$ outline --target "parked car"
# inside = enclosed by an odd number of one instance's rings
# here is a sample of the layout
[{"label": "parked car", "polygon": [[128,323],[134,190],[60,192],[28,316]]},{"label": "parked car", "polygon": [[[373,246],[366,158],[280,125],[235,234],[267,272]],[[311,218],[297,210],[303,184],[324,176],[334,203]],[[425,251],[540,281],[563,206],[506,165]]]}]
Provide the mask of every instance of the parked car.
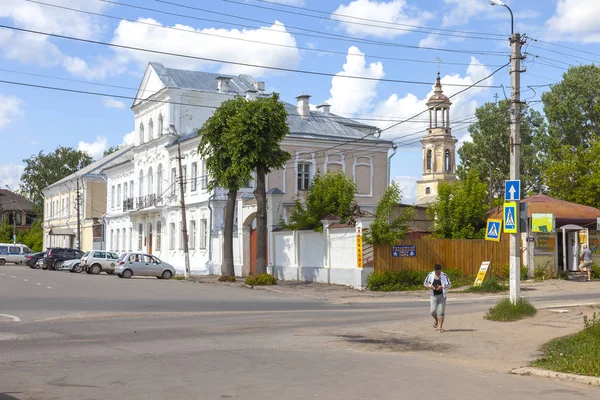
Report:
[{"label": "parked car", "polygon": [[60,270],[61,265],[64,261],[68,260],[77,259],[81,259],[84,253],[80,251],[75,249],[65,248],[60,248],[48,248],[44,257],[44,263],[47,269],[56,270]]},{"label": "parked car", "polygon": [[79,273],[83,271],[83,266],[81,262],[81,260],[90,252],[85,252],[81,259],[77,259],[67,260],[63,262],[62,261],[61,268],[63,270],[67,270],[73,273]]},{"label": "parked car", "polygon": [[17,264],[23,264],[26,260],[26,256],[31,254],[32,252],[26,245],[20,244],[0,243],[0,265],[5,265],[7,262]]},{"label": "parked car", "polygon": [[123,253],[119,258],[118,262],[115,268],[115,273],[121,278],[130,278],[134,275],[139,276],[155,276],[160,279],[171,279],[176,273],[175,268],[170,264],[162,261],[158,258],[152,255],[143,253]]},{"label": "parked car", "polygon": [[89,274],[94,274],[96,275],[103,271],[109,274],[113,274],[115,270],[115,267],[118,261],[119,257],[115,252],[95,250],[90,252],[89,252],[84,255],[81,260],[81,264],[84,270]]},{"label": "parked car", "polygon": [[33,253],[25,257],[26,262],[25,260],[26,265],[33,269],[41,268],[40,267],[39,261],[42,260],[43,262],[43,259],[45,252],[39,252],[37,253]]}]

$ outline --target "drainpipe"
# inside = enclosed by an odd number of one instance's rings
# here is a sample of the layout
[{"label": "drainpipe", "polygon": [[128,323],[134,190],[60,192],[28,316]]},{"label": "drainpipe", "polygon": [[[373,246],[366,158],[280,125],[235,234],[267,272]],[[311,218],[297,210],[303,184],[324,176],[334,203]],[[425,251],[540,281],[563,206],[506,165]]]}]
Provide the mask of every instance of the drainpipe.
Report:
[{"label": "drainpipe", "polygon": [[397,145],[393,144],[395,145],[392,145],[393,152],[392,153],[388,158],[388,164],[387,177],[388,187],[390,186],[391,182],[391,160],[395,155],[397,151]]},{"label": "drainpipe", "polygon": [[216,189],[213,189],[213,194],[209,197],[208,201],[209,217],[209,224],[208,229],[209,231],[208,250],[209,255],[208,260],[205,265],[205,269],[209,270],[210,273],[209,264],[211,263],[212,259],[212,236],[213,214],[213,210],[211,206],[211,201],[215,198],[216,194]]}]

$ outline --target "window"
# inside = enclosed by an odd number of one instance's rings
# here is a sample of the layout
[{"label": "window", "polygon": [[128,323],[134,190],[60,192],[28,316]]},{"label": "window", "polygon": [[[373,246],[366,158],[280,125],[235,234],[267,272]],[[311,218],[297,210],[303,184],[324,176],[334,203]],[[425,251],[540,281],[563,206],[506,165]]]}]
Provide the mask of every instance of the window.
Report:
[{"label": "window", "polygon": [[197,191],[197,166],[198,168],[197,162],[193,162],[191,165],[191,191],[193,192]]},{"label": "window", "polygon": [[161,251],[162,239],[161,241],[162,233],[162,222],[160,221],[159,220],[156,224],[156,247],[157,251]]},{"label": "window", "polygon": [[196,221],[191,219],[190,223],[190,227],[188,236],[189,246],[190,249],[195,249],[196,243]]},{"label": "window", "polygon": [[187,165],[183,165],[185,166],[182,166],[183,176],[183,186],[184,194],[187,190]]},{"label": "window", "polygon": [[143,190],[144,178],[144,174],[143,170],[140,170],[139,176],[139,180],[138,195],[140,198],[143,196]]},{"label": "window", "polygon": [[148,134],[149,140],[152,140],[154,138],[153,125],[153,121],[154,120],[150,119],[148,125]]},{"label": "window", "polygon": [[310,183],[311,175],[310,177],[311,171],[311,163],[298,163],[298,177],[297,182],[298,190],[308,190]]},{"label": "window", "polygon": [[115,201],[115,188],[114,184],[111,188],[111,209],[114,209],[115,207],[116,202]]},{"label": "window", "polygon": [[128,191],[128,184],[126,181],[123,185],[123,200],[125,200],[127,199],[129,194]]},{"label": "window", "polygon": [[158,126],[157,137],[162,135],[163,133],[163,118],[162,114],[159,114],[158,121]]},{"label": "window", "polygon": [[183,249],[184,245],[184,240],[183,233],[182,224],[180,221],[179,226],[179,249]]},{"label": "window", "polygon": [[62,199],[61,201],[62,209],[62,217],[66,217],[66,199]]},{"label": "window", "polygon": [[134,182],[132,179],[130,182],[130,193],[129,197],[132,198],[134,197]]},{"label": "window", "polygon": [[142,250],[143,242],[143,225],[140,223],[138,226],[138,246],[137,250],[140,251]]},{"label": "window", "polygon": [[177,179],[176,168],[172,168],[171,171],[171,195],[175,195],[176,191],[176,181]]},{"label": "window", "polygon": [[202,160],[202,169],[201,184],[201,188],[202,190],[206,190],[207,188],[208,180],[208,176],[206,168],[206,161],[204,160]]},{"label": "window", "polygon": [[432,168],[432,151],[430,148],[428,151],[427,149],[426,164],[426,168],[429,172]]},{"label": "window", "polygon": [[147,194],[150,195],[154,193],[153,175],[153,171],[151,166],[148,171],[148,187]]},{"label": "window", "polygon": [[199,248],[202,249],[206,249],[207,245],[207,219],[201,219],[200,222],[200,237]]},{"label": "window", "polygon": [[132,228],[129,228],[128,243],[128,251],[132,251],[132,238],[133,234],[132,232]]},{"label": "window", "polygon": [[426,196],[427,195],[431,194],[431,189],[430,187],[426,187],[425,192]]},{"label": "window", "polygon": [[9,249],[9,253],[14,254],[19,254],[21,253],[21,249],[18,247],[10,247]]},{"label": "window", "polygon": [[450,150],[446,149],[445,152],[445,169],[446,171],[450,171],[452,170],[452,166]]},{"label": "window", "polygon": [[120,184],[118,185],[117,186],[117,208],[122,206],[122,189]]},{"label": "window", "polygon": [[162,164],[160,164],[158,165],[157,174],[156,184],[157,188],[157,195],[158,197],[162,197],[162,172]]},{"label": "window", "polygon": [[169,248],[170,250],[174,250],[175,248],[175,223],[170,223],[170,229],[169,227],[170,232],[169,239]]},{"label": "window", "polygon": [[102,251],[95,251],[93,255],[91,256],[94,258],[106,258],[106,253]]},{"label": "window", "polygon": [[140,123],[138,137],[140,145],[141,144],[144,142],[144,127],[143,123]]}]

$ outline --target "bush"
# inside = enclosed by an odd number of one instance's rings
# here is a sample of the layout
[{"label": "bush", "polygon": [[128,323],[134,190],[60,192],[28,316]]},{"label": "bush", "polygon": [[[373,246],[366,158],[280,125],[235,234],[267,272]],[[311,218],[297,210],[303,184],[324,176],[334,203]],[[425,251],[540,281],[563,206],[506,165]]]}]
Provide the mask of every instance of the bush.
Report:
[{"label": "bush", "polygon": [[535,315],[537,311],[526,299],[520,298],[516,305],[513,305],[510,299],[505,299],[496,304],[496,306],[490,308],[485,318],[490,320],[506,322],[518,320]]},{"label": "bush", "polygon": [[218,281],[221,282],[236,282],[236,277],[233,275],[225,275],[227,276],[223,276],[219,277]]},{"label": "bush", "polygon": [[592,271],[591,276],[592,274],[592,279],[600,279],[600,266],[593,264],[592,267]]},{"label": "bush", "polygon": [[[403,271],[395,271],[375,272],[370,275],[367,280],[367,286],[370,291],[401,291],[426,289],[423,283],[429,271],[423,271],[401,270]],[[454,287],[459,287],[471,284],[475,277],[465,276],[460,269],[453,268],[443,269]]]},{"label": "bush", "polygon": [[540,280],[555,279],[559,277],[559,274],[551,267],[539,267],[534,269],[534,279],[536,280]]},{"label": "bush", "polygon": [[276,284],[276,279],[273,275],[266,273],[256,275],[252,275],[246,278],[245,284],[249,286],[270,286]]},{"label": "bush", "polygon": [[[510,276],[510,265],[508,264],[504,264],[501,268],[501,276],[505,278],[509,278]],[[520,280],[523,281],[528,279],[528,268],[524,266],[521,266],[520,271]]]},{"label": "bush", "polygon": [[495,293],[502,292],[508,290],[508,287],[505,282],[493,276],[490,276],[484,280],[481,286],[472,286],[465,290],[465,292],[474,293]]}]

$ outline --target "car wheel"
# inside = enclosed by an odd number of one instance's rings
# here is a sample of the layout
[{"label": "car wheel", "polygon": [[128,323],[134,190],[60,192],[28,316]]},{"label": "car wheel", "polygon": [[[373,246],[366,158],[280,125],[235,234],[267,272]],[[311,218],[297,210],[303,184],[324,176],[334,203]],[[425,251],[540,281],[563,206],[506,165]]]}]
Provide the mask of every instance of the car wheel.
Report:
[{"label": "car wheel", "polygon": [[171,271],[167,270],[166,270],[162,273],[161,278],[167,280],[171,279],[172,275]]},{"label": "car wheel", "polygon": [[2,266],[6,264],[6,260],[4,259],[0,259],[0,266]]},{"label": "car wheel", "polygon": [[64,261],[58,261],[58,260],[53,263],[53,270],[55,270],[57,271],[61,269],[63,262]]},{"label": "car wheel", "polygon": [[127,279],[131,278],[133,274],[131,270],[129,269],[127,269],[122,272],[122,277]]},{"label": "car wheel", "polygon": [[99,265],[96,264],[91,266],[91,273],[95,275],[99,275],[102,270],[100,265]]},{"label": "car wheel", "polygon": [[77,273],[81,273],[82,271],[82,266],[79,264],[78,264],[74,267],[74,271]]}]

